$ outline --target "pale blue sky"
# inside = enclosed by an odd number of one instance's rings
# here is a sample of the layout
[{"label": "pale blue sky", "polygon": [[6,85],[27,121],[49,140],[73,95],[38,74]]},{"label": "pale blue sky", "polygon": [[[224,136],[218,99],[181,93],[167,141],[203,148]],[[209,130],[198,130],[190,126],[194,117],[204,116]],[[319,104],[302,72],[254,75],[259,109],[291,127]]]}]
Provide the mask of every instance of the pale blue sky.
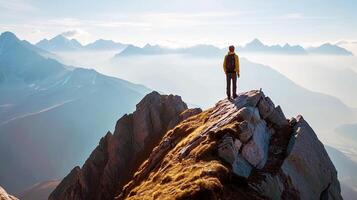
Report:
[{"label": "pale blue sky", "polygon": [[261,1],[255,0],[246,1],[240,0],[182,0],[178,1],[164,0],[133,0],[129,1],[119,0],[104,0],[100,1],[88,0],[63,0],[59,1],[51,0],[0,0],[0,32],[8,30],[15,32],[19,36],[32,42],[36,42],[44,37],[50,38],[62,32],[69,31],[67,35],[72,36],[85,43],[101,38],[142,45],[148,42],[155,44],[159,44],[176,46],[189,45],[200,43],[208,43],[223,46],[231,43],[238,44],[243,44],[257,37],[267,43],[283,43],[288,42],[293,44],[312,45],[328,41],[333,42],[344,40],[357,41],[357,0],[279,0]]}]

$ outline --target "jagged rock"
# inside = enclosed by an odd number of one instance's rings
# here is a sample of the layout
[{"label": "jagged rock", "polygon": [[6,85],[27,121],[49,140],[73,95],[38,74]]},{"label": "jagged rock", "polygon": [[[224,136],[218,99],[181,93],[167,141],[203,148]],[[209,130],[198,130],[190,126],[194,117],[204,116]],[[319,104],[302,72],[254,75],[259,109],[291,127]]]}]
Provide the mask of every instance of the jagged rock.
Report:
[{"label": "jagged rock", "polygon": [[245,95],[247,100],[247,104],[245,105],[249,106],[256,107],[258,103],[261,99],[265,97],[263,92],[262,92],[259,90],[253,90],[249,91],[243,94],[244,95]]},{"label": "jagged rock", "polygon": [[[179,96],[169,95],[161,95],[155,91],[146,96],[137,104],[136,111],[119,119],[115,128],[114,134],[108,133],[101,140],[99,144],[87,160],[81,169],[78,167],[74,168],[69,175],[67,175],[49,197],[50,200],[62,200],[66,199],[77,200],[99,200],[113,199],[115,195],[121,191],[122,186],[128,182],[136,170],[140,165],[148,156],[152,150],[160,141],[163,135],[169,130],[185,119],[200,112],[200,109],[191,109],[187,110],[187,105],[183,102]],[[166,142],[167,148],[170,148],[171,143],[168,139]]]},{"label": "jagged rock", "polygon": [[291,126],[295,126],[297,122],[297,119],[293,117],[289,120],[290,127]]},{"label": "jagged rock", "polygon": [[268,150],[270,137],[270,133],[268,131],[265,121],[260,121],[255,127],[252,139],[243,147],[242,153],[244,158],[252,165],[260,169],[263,168],[267,160],[268,156]]},{"label": "jagged rock", "polygon": [[258,105],[259,110],[261,115],[263,119],[265,119],[269,116],[274,112],[275,106],[274,104],[269,97],[266,97],[262,99],[261,100]]},{"label": "jagged rock", "polygon": [[0,200],[18,200],[18,198],[14,197],[15,196],[9,195],[1,186],[0,188]]},{"label": "jagged rock", "polygon": [[279,198],[288,199],[324,199],[342,199],[340,192],[341,192],[336,170],[327,153],[324,148],[323,144],[319,141],[315,133],[305,120],[300,116],[299,116],[292,135],[293,140],[290,140],[289,145],[288,155],[284,160],[277,175],[266,174],[266,178],[260,183],[254,186],[258,191],[266,196],[270,199],[275,199]]},{"label": "jagged rock", "polygon": [[238,151],[236,147],[232,137],[228,136],[226,138],[225,136],[220,144],[219,143],[218,149],[218,153],[221,158],[227,162],[231,164],[233,164],[238,153]]},{"label": "jagged rock", "polygon": [[[263,93],[259,90],[252,90],[241,94],[236,98],[234,102],[234,106],[238,109],[248,106],[254,107],[258,104],[261,99],[265,97]],[[229,101],[227,102],[226,100],[226,102],[229,106]],[[217,108],[217,105],[221,103],[220,101],[216,106]]]},{"label": "jagged rock", "polygon": [[318,139],[313,130],[303,118],[302,116],[298,116],[296,124],[294,128],[297,132],[293,135],[297,135],[295,142],[291,151],[287,158],[285,160],[282,166],[283,173],[290,178],[295,187],[299,192],[300,199],[319,199],[324,191],[329,199],[341,199],[340,192],[340,186],[337,177],[337,172],[326,151],[322,143]]},{"label": "jagged rock", "polygon": [[280,106],[277,106],[274,110],[274,112],[268,116],[268,121],[269,119],[271,123],[272,122],[275,125],[279,127],[282,127],[288,125],[288,122]]},{"label": "jagged rock", "polygon": [[[341,199],[339,185],[334,167],[325,151],[323,146],[306,122],[299,118],[294,126],[286,120],[284,115],[279,107],[275,108],[273,103],[268,104],[274,108],[272,112],[264,108],[261,102],[269,99],[260,91],[256,90],[241,94],[233,101],[223,100],[218,102],[215,107],[199,114],[181,123],[166,134],[160,143],[153,151],[147,160],[140,167],[133,178],[124,188],[121,193],[116,199],[234,199],[238,198],[243,199],[318,199],[322,197],[328,197],[332,199]],[[246,138],[246,142],[239,140],[245,129],[251,130],[252,136]],[[251,107],[259,110],[259,117],[254,117],[256,112]],[[289,143],[290,138],[295,138],[295,143]]]}]

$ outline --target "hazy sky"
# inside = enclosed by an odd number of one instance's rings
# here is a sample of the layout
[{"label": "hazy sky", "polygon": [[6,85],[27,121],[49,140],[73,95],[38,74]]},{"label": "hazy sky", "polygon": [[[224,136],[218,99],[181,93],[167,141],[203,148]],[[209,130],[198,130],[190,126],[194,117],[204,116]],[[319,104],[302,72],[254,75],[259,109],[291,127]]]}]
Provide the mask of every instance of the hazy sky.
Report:
[{"label": "hazy sky", "polygon": [[101,38],[142,45],[148,42],[176,46],[188,45],[200,43],[207,43],[224,46],[230,43],[243,44],[257,37],[267,43],[285,43],[309,45],[316,44],[327,41],[334,42],[342,40],[357,41],[357,0],[351,0],[228,0],[127,0],[96,0],[0,0],[0,32],[8,30],[15,32],[19,37],[35,42],[43,38],[50,38],[65,31],[67,36],[76,38],[85,43]]}]

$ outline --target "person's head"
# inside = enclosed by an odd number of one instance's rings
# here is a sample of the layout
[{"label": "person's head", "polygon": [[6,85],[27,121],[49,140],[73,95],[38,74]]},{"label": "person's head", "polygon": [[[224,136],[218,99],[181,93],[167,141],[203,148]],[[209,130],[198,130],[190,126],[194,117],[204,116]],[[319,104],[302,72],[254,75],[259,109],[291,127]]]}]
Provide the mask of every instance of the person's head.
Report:
[{"label": "person's head", "polygon": [[235,48],[232,44],[230,47],[229,45],[229,52],[234,52]]}]

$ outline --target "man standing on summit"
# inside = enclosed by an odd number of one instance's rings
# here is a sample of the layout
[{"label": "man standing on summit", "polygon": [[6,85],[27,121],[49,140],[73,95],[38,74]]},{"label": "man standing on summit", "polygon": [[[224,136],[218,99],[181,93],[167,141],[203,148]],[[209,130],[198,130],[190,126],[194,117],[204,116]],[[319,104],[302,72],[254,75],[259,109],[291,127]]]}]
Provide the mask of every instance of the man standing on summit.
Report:
[{"label": "man standing on summit", "polygon": [[236,92],[237,84],[237,76],[240,77],[239,66],[239,59],[235,52],[234,53],[235,48],[232,44],[232,46],[229,46],[229,51],[227,55],[225,56],[223,65],[224,71],[226,75],[226,91],[228,99],[232,98],[231,97],[231,81],[233,85],[233,98],[236,98],[237,96]]}]

